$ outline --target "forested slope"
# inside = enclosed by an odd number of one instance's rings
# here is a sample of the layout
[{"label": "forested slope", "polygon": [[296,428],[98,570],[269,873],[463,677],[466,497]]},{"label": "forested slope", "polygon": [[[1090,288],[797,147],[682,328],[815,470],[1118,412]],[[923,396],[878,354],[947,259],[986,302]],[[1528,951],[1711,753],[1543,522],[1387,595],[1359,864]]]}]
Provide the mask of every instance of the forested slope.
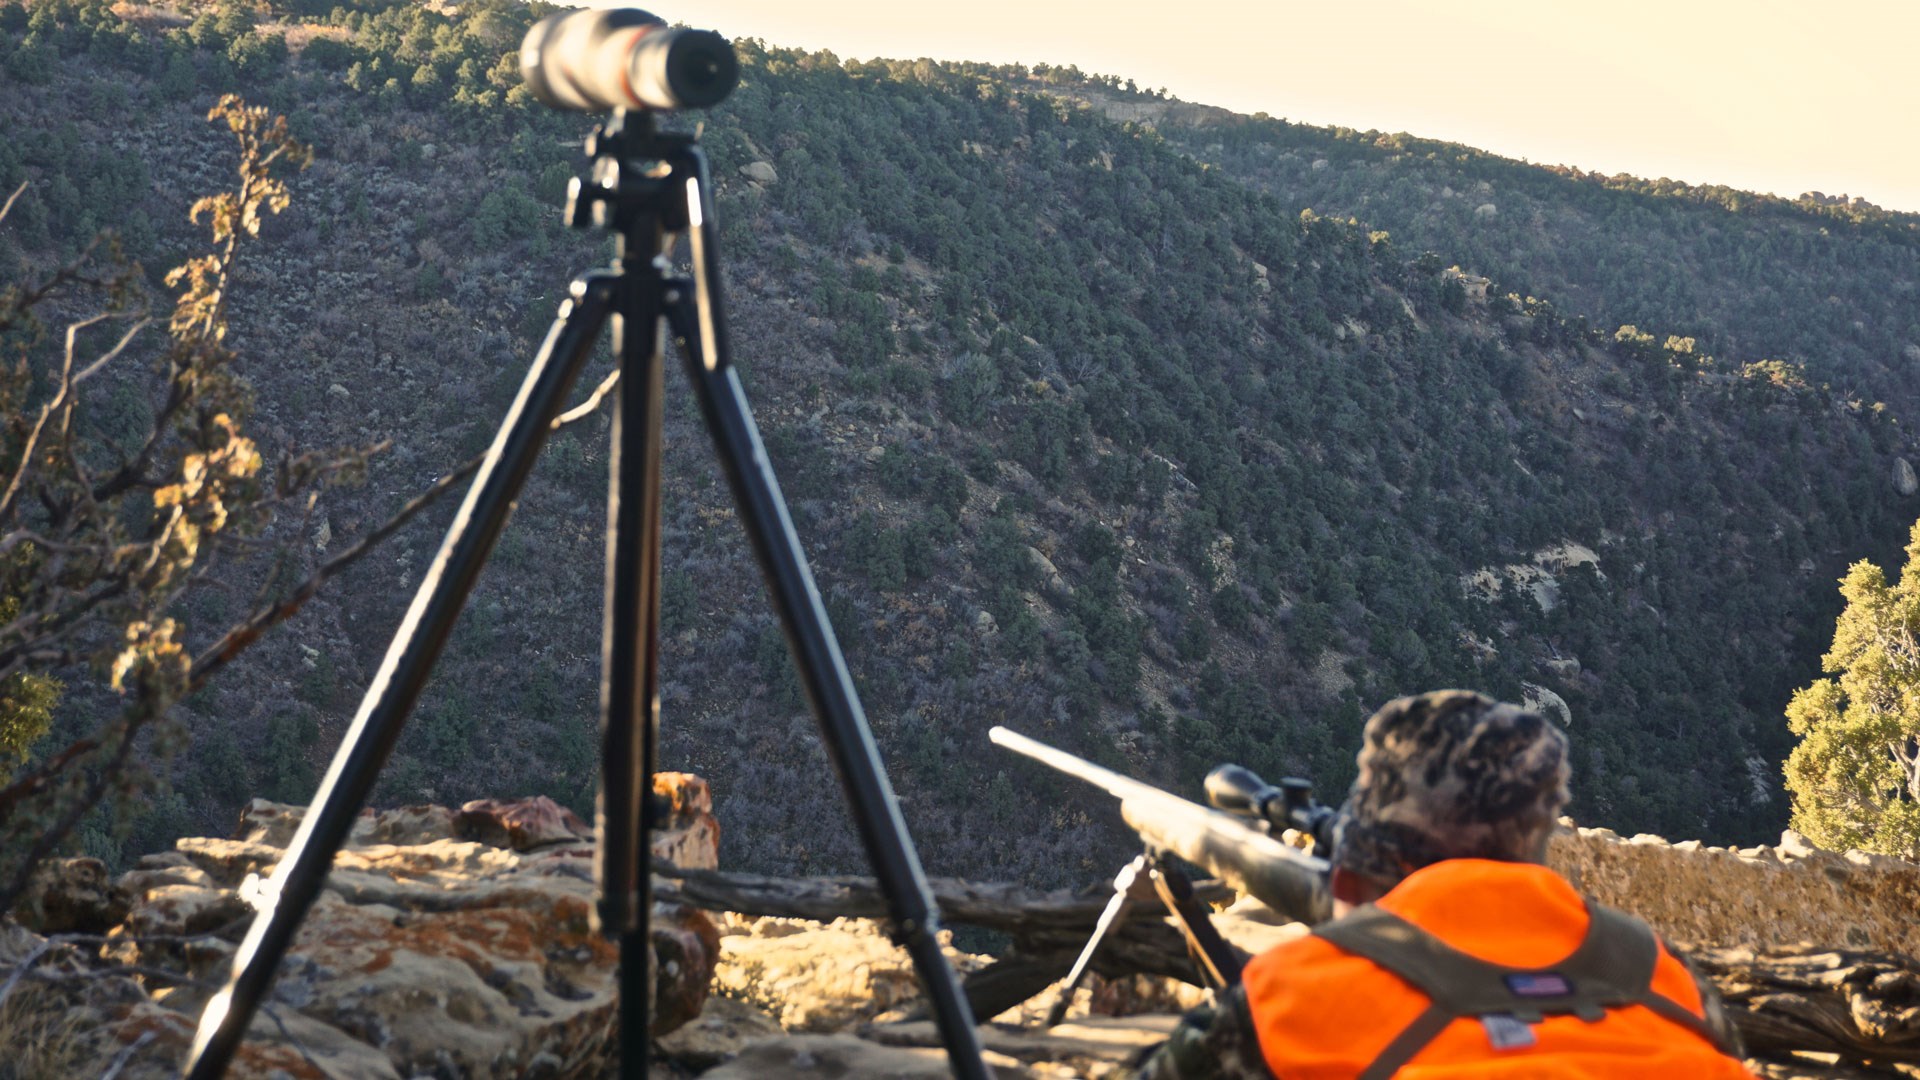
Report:
[{"label": "forested slope", "polygon": [[[1838,602],[1831,583],[1850,560],[1896,551],[1917,508],[1888,479],[1912,442],[1900,418],[1752,347],[1738,308],[1673,301],[1621,336],[1578,280],[1557,295],[1540,269],[1515,304],[1498,297],[1519,273],[1397,221],[1345,217],[1291,173],[1203,165],[1203,150],[1078,106],[1019,72],[920,62],[858,64],[743,42],[743,86],[708,118],[743,374],[918,838],[934,872],[1081,883],[1121,851],[1109,813],[985,745],[985,728],[1002,722],[1140,775],[1188,785],[1223,759],[1345,787],[1360,718],[1390,695],[1447,684],[1565,704],[1576,749],[1576,815],[1623,830],[1750,841],[1779,830],[1785,698],[1812,674]],[[328,541],[289,534],[295,571],[374,523],[485,442],[569,276],[603,256],[604,244],[559,229],[555,208],[587,122],[530,105],[509,55],[534,11],[485,2],[449,15],[402,4],[248,13],[0,5],[0,188],[29,181],[19,222],[0,234],[0,260],[40,262],[108,226],[156,273],[184,250],[184,209],[222,167],[201,117],[216,92],[233,89],[287,112],[320,153],[236,294],[235,344],[249,357],[263,444],[392,437],[367,486],[320,507]],[[605,430],[556,438],[388,775],[383,802],[546,793],[586,809],[593,784]],[[796,872],[854,868],[860,859],[688,400],[669,410],[663,738],[667,761],[712,779],[733,866]],[[442,510],[193,702],[193,742],[136,828],[138,851],[178,830],[215,829],[247,795],[306,799],[433,549]],[[1905,281],[1915,260],[1893,224],[1835,222],[1821,243]],[[1584,239],[1587,261],[1633,263],[1660,239],[1627,218]],[[1724,229],[1801,229],[1694,201],[1684,210]],[[1491,302],[1473,301],[1443,269],[1454,262],[1501,278]],[[1787,241],[1756,274],[1813,274]],[[188,625],[209,632],[232,611],[192,610]],[[71,692],[65,723],[99,701]]]},{"label": "forested slope", "polygon": [[1499,291],[1546,297],[1608,329],[1624,324],[1683,328],[1710,352],[1803,362],[1814,378],[1870,401],[1883,400],[1913,415],[1920,358],[1920,278],[1914,273],[1920,248],[1920,216],[1882,210],[1861,197],[1810,192],[1791,200],[1730,189],[1526,164],[1460,145],[1396,134],[1315,127],[1266,118],[1185,114],[1159,127],[1175,143],[1297,208],[1365,220],[1404,243],[1443,252],[1461,265],[1494,278]]}]

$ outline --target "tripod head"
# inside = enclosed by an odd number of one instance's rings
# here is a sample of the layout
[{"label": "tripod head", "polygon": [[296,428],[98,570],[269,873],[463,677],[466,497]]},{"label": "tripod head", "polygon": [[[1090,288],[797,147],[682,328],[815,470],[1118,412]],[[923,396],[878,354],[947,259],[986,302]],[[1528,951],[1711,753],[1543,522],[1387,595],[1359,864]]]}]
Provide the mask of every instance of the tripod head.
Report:
[{"label": "tripod head", "polygon": [[661,131],[650,112],[617,109],[586,138],[585,153],[592,160],[587,175],[570,179],[564,215],[569,228],[603,228],[625,236],[638,221],[642,212],[654,214],[661,229],[674,234],[689,227],[691,213],[687,199],[674,199],[669,189],[675,174],[674,161],[684,161],[697,140],[689,133]]}]

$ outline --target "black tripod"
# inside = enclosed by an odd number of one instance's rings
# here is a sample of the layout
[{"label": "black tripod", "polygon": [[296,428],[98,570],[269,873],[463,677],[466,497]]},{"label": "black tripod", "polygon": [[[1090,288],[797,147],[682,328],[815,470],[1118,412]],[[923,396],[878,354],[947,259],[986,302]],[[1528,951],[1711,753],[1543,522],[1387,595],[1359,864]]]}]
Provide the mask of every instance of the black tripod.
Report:
[{"label": "black tripod", "polygon": [[[692,136],[656,130],[651,113],[617,111],[589,137],[590,178],[574,182],[568,209],[569,225],[605,227],[617,237],[614,264],[576,279],[493,442],[285,856],[254,898],[258,913],[235,955],[230,981],[207,1003],[185,1072],[196,1080],[222,1075],[396,741],[574,381],[610,316],[621,374],[611,451],[602,687],[603,780],[600,794],[597,866],[601,928],[621,944],[619,1020],[623,1077],[645,1078],[649,1046],[649,830],[661,816],[652,794],[658,714],[661,408],[666,331],[681,342],[688,371],[826,744],[840,777],[871,865],[886,896],[894,934],[913,958],[957,1078],[989,1078],[968,1004],[939,948],[935,906],[731,360],[718,266],[712,187],[705,155]],[[668,253],[683,233],[690,244],[691,277],[672,276]]]}]

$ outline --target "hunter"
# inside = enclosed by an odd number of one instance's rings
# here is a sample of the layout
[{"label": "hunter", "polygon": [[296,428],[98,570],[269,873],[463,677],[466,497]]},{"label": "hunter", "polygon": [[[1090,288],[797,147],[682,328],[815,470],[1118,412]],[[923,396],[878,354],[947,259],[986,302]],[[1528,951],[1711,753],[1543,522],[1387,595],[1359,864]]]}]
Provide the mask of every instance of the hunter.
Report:
[{"label": "hunter", "polygon": [[1546,846],[1568,796],[1567,739],[1538,713],[1467,691],[1441,691],[1392,701],[1367,720],[1353,791],[1341,809],[1330,859],[1335,919],[1254,958],[1213,1007],[1192,1012],[1140,1068],[1140,1080],[1454,1080],[1458,1078],[1751,1078],[1713,990],[1639,920],[1588,901],[1544,863]]}]

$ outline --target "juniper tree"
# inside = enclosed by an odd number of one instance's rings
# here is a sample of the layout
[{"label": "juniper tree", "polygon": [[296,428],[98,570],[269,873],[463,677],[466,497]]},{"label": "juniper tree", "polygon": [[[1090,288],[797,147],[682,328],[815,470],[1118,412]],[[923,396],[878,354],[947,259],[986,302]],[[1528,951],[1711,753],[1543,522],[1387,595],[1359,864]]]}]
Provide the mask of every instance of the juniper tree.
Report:
[{"label": "juniper tree", "polygon": [[1787,710],[1789,726],[1802,740],[1786,761],[1786,782],[1793,801],[1792,825],[1816,843],[1835,850],[1855,849],[1910,858],[1920,857],[1920,523],[1916,523],[1906,550],[1907,562],[1897,583],[1889,583],[1883,570],[1865,559],[1852,565],[1840,586],[1848,605],[1838,619],[1832,648],[1823,659],[1824,670],[1839,677],[1821,679],[1795,693]]}]

